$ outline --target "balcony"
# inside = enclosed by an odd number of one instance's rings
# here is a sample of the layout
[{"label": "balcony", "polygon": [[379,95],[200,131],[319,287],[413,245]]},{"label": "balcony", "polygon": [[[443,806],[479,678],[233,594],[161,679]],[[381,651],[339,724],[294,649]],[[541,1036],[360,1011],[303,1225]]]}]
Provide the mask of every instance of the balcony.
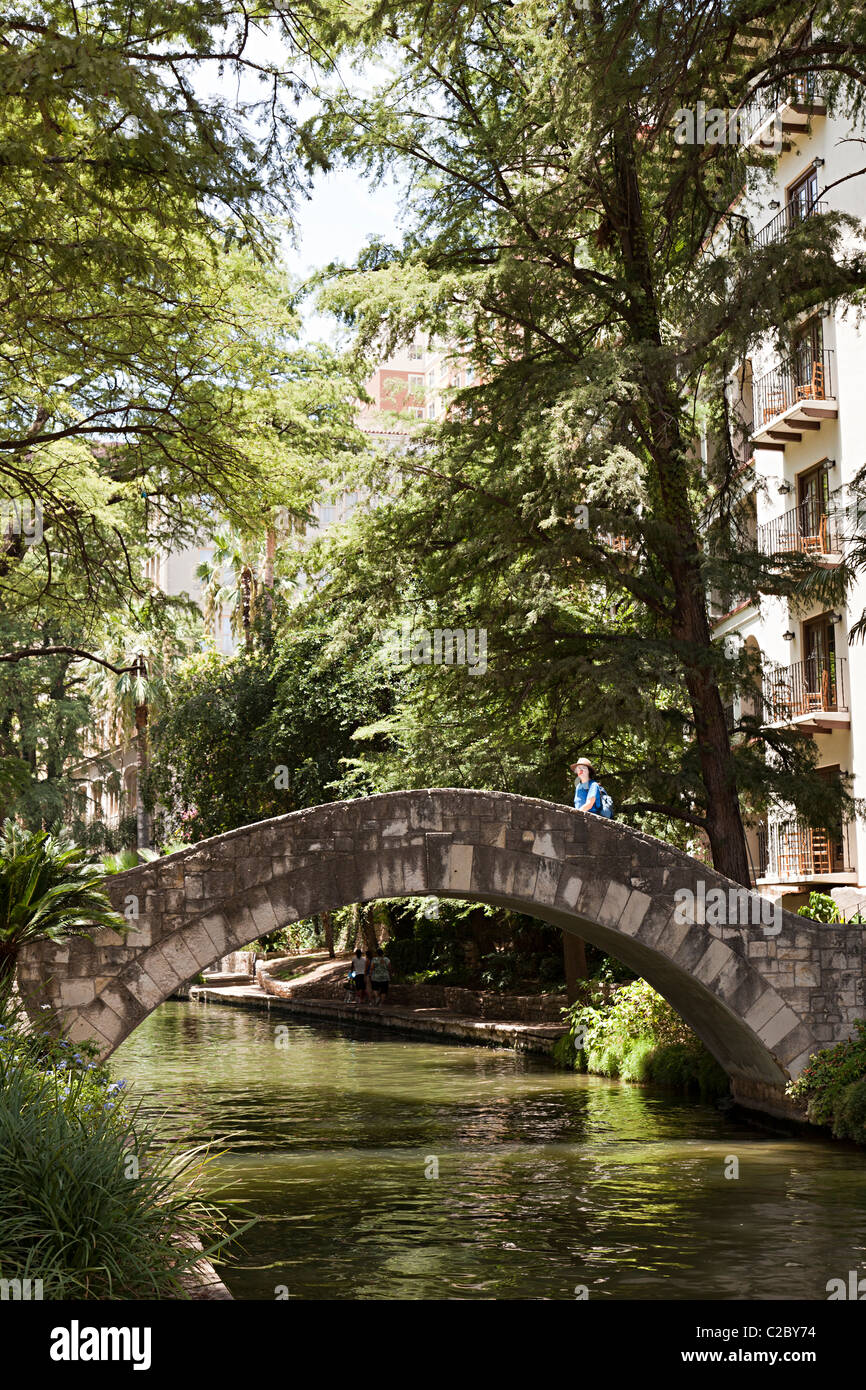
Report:
[{"label": "balcony", "polygon": [[827,348],[819,352],[799,353],[753,381],[753,443],[763,448],[783,450],[788,443],[799,442],[805,433],[818,431],[823,421],[838,418],[838,403],[834,395],[833,364],[834,353]]},{"label": "balcony", "polygon": [[805,205],[796,200],[788,202],[779,213],[756,234],[754,243],[758,248],[782,241],[793,227],[814,216],[828,212],[827,203],[822,199],[817,199],[812,203]]},{"label": "balcony", "polygon": [[813,117],[826,115],[826,107],[816,74],[805,73],[759,90],[743,105],[741,125],[743,140],[747,147],[762,146],[766,148],[771,147],[776,119],[780,120],[783,135],[801,134],[807,131]]},{"label": "balcony", "polygon": [[825,504],[820,498],[810,497],[773,520],[758,526],[758,550],[765,555],[780,557],[788,555],[811,555],[830,566],[839,564],[842,557],[844,512],[842,487],[829,494]]},{"label": "balcony", "polygon": [[851,865],[847,824],[835,829],[810,827],[795,819],[784,822],[773,822],[758,829],[758,861],[756,884],[856,883],[857,876]]},{"label": "balcony", "polygon": [[762,722],[773,727],[797,727],[808,733],[827,732],[850,727],[847,682],[847,659],[833,654],[827,658],[814,656],[787,666],[772,668],[764,673],[762,685]]}]

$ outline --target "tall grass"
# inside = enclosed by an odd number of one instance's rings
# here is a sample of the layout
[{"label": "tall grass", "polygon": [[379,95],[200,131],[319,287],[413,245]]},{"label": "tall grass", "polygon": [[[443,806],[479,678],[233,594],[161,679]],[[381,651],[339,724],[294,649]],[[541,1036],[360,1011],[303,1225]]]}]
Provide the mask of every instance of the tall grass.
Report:
[{"label": "tall grass", "polygon": [[569,1031],[556,1044],[553,1055],[558,1063],[579,1070],[638,1083],[654,1083],[682,1091],[696,1091],[705,1099],[719,1099],[729,1093],[729,1081],[722,1068],[669,1004],[642,979],[619,988],[612,1002],[592,1005],[574,1005],[568,1012]]},{"label": "tall grass", "polygon": [[108,1073],[64,1041],[35,1038],[9,1019],[0,1028],[0,1279],[41,1279],[45,1299],[169,1299],[190,1297],[190,1272],[204,1253],[213,1254],[227,1243],[225,1216],[202,1195],[206,1156],[201,1148],[185,1153],[163,1144],[124,1097],[121,1083],[110,1083]]}]

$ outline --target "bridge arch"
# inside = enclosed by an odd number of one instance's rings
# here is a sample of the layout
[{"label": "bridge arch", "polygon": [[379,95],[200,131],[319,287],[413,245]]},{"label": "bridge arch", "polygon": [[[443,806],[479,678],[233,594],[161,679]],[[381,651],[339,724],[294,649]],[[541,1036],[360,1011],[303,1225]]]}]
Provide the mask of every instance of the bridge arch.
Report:
[{"label": "bridge arch", "polygon": [[[572,932],[619,959],[650,982],[693,1028],[735,1082],[775,1091],[799,1073],[811,1053],[853,1032],[853,1021],[863,1016],[864,928],[819,926],[784,911],[772,925],[713,925],[699,907],[713,888],[741,891],[724,877],[676,849],[623,825],[540,800],[495,792],[426,788],[328,804],[246,826],[107,879],[106,888],[119,911],[138,910],[134,929],[125,940],[111,931],[61,945],[42,942],[27,949],[19,965],[19,984],[30,1007],[49,1001],[74,1040],[92,1038],[106,1057],[172,992],[218,958],[291,921],[361,901],[432,894],[513,908]],[[691,893],[692,909],[683,908],[683,889]]]}]

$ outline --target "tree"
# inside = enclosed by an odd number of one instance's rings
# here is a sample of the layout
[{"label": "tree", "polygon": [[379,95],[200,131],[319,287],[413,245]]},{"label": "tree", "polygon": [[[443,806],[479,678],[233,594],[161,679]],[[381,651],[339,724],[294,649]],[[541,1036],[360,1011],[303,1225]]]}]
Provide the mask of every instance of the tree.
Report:
[{"label": "tree", "polygon": [[[294,97],[302,83],[292,72],[316,42],[308,26],[316,18],[316,4],[258,8],[200,0],[159,0],[143,8],[129,0],[41,1],[0,19],[0,198],[5,212],[0,254],[3,371],[0,388],[0,601],[39,624],[50,604],[70,618],[57,570],[75,568],[87,583],[75,596],[77,628],[84,635],[109,604],[148,591],[138,573],[142,549],[190,538],[203,514],[243,525],[279,505],[293,506],[291,483],[299,445],[313,432],[329,433],[335,401],[326,384],[318,402],[302,378],[323,380],[316,349],[287,355],[288,338],[297,327],[292,286],[275,268],[280,226],[316,156],[297,127]],[[39,517],[37,542],[16,523],[11,507]],[[205,89],[217,71],[237,77],[230,95]]]},{"label": "tree", "polygon": [[271,648],[245,647],[229,659],[213,652],[190,659],[178,673],[169,699],[155,726],[150,781],[150,797],[165,808],[169,834],[182,827],[186,837],[194,840],[222,833],[241,825],[332,799],[342,780],[355,729],[386,709],[387,690],[365,666],[361,650],[353,664],[330,656],[322,635],[288,630],[280,634]]},{"label": "tree", "polygon": [[[814,748],[747,719],[733,748],[724,701],[755,678],[743,661],[712,641],[706,594],[720,574],[733,592],[794,594],[812,560],[796,561],[786,572],[730,531],[743,436],[724,390],[752,343],[769,334],[783,341],[796,314],[824,302],[860,298],[866,278],[862,253],[838,244],[846,219],[827,213],[768,247],[753,244],[729,209],[750,168],[772,162],[737,143],[680,145],[674,137],[679,112],[698,103],[730,111],[773,84],[820,69],[831,105],[862,110],[866,22],[856,5],[655,2],[628,10],[602,3],[481,3],[457,9],[424,2],[408,7],[385,1],[359,16],[352,41],[390,61],[392,73],[369,94],[329,89],[311,128],[326,148],[375,172],[402,162],[409,185],[410,228],[401,247],[372,244],[352,272],[336,267],[324,302],[357,328],[360,344],[396,342],[424,330],[461,344],[458,356],[474,365],[479,384],[457,391],[452,421],[402,461],[403,482],[386,522],[388,543],[341,569],[332,555],[332,596],[392,618],[395,561],[411,580],[408,594],[451,629],[465,616],[497,633],[505,672],[544,681],[566,674],[599,746],[624,740],[670,751],[670,731],[686,729],[685,747],[673,767],[643,766],[632,809],[664,814],[706,833],[716,868],[742,883],[750,878],[737,786],[750,812],[776,797],[815,810]],[[709,460],[703,463],[701,393],[711,398]],[[835,805],[851,802],[839,783]]]}]

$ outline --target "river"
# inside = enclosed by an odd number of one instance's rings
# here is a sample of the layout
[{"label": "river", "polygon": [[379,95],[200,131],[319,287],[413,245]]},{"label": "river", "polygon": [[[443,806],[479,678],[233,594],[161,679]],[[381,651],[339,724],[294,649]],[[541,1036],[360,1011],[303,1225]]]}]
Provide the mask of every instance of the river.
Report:
[{"label": "river", "polygon": [[304,1023],[223,1006],[166,1002],[115,1053],[111,1067],[158,1120],[162,1133],[190,1143],[214,1142],[210,1194],[222,1204],[242,1198],[245,1210],[259,1218],[223,1276],[236,1299],[575,1299],[585,1290],[589,1299],[826,1299],[826,1281],[866,1267],[866,1154],[847,1145],[768,1133],[701,1103],[664,1092],[554,1070],[546,1060],[506,1051],[379,1036],[370,1029]]}]

